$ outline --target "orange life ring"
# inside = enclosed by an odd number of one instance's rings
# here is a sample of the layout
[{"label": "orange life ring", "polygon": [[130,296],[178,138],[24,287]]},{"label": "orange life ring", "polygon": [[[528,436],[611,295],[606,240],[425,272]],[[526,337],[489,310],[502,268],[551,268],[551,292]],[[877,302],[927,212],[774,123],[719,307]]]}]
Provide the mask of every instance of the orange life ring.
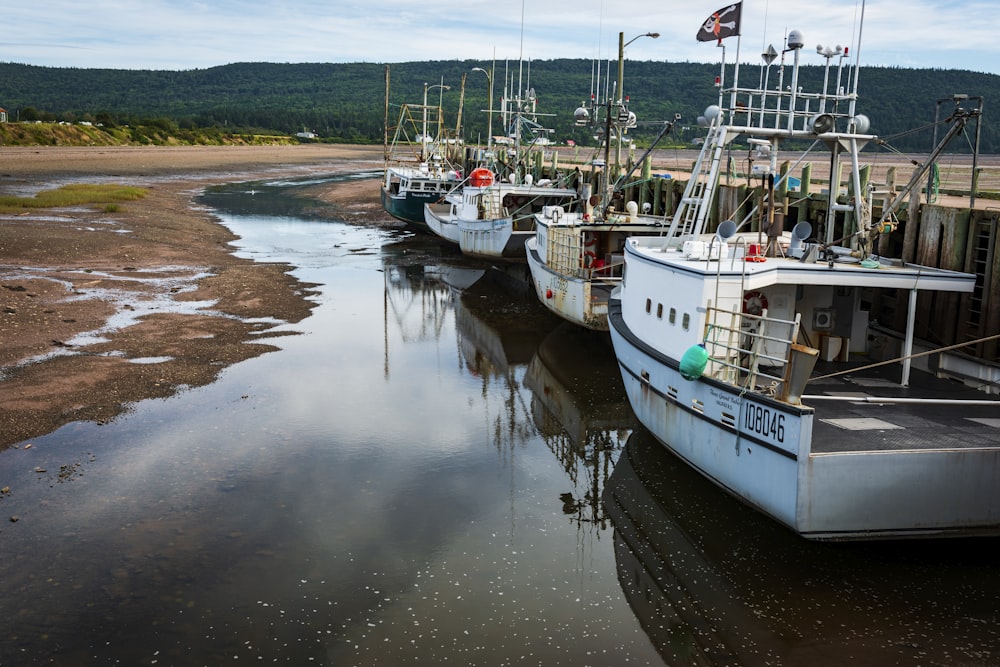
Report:
[{"label": "orange life ring", "polygon": [[760,316],[768,307],[768,302],[766,296],[758,290],[750,290],[744,293],[743,302],[743,312],[748,314]]},{"label": "orange life ring", "polygon": [[494,180],[494,175],[492,171],[486,168],[479,167],[473,170],[469,175],[469,184],[474,187],[485,187],[493,184]]}]

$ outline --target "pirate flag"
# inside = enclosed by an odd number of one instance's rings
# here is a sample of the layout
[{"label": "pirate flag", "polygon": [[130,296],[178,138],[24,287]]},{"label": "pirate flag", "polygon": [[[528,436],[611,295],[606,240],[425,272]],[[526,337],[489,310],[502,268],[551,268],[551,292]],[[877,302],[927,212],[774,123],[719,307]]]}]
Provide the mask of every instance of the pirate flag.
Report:
[{"label": "pirate flag", "polygon": [[716,40],[720,43],[724,38],[740,34],[740,26],[742,2],[737,2],[716,11],[704,21],[697,34],[697,40],[703,42]]}]

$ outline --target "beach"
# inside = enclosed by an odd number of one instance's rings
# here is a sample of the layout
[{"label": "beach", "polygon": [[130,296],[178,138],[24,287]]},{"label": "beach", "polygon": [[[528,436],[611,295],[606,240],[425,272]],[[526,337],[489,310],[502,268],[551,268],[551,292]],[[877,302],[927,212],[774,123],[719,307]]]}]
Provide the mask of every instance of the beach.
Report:
[{"label": "beach", "polygon": [[[146,197],[113,208],[95,205],[0,214],[0,448],[9,447],[81,419],[105,423],[126,412],[132,403],[212,382],[226,366],[277,349],[260,336],[279,322],[298,323],[311,312],[310,287],[287,274],[288,266],[254,262],[233,255],[233,235],[194,200],[205,187],[217,183],[362,171],[381,168],[382,147],[309,144],[300,146],[122,147],[0,147],[0,193],[26,196],[68,183],[114,183],[146,188]],[[379,206],[377,180],[364,179],[316,190],[322,215],[368,225],[398,225]]]}]

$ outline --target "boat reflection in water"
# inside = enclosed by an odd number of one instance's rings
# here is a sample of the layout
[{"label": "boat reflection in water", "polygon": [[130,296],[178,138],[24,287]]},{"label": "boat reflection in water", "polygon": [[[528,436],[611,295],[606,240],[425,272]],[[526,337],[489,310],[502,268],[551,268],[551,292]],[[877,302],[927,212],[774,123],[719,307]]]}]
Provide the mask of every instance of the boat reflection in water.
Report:
[{"label": "boat reflection in water", "polygon": [[564,513],[577,523],[606,527],[606,518],[601,507],[601,492],[618,456],[636,422],[627,401],[615,364],[608,336],[566,323],[539,306],[530,292],[518,299],[502,272],[492,271],[465,291],[456,302],[456,325],[462,355],[470,372],[481,379],[484,384],[500,383],[507,396],[504,413],[486,417],[498,452],[512,452],[530,437],[541,438],[565,472],[571,489],[560,494]]},{"label": "boat reflection in water", "polygon": [[603,492],[604,507],[614,527],[614,545],[620,586],[639,620],[667,665],[777,665],[996,664],[1000,615],[995,601],[1000,597],[1000,575],[993,558],[1000,541],[982,538],[958,541],[824,544],[805,541],[727,496],[663,448],[643,428],[632,433]]},{"label": "boat reflection in water", "polygon": [[529,364],[523,384],[532,391],[532,420],[541,436],[570,479],[580,490],[580,494],[563,493],[564,512],[582,522],[591,522],[604,526],[606,519],[601,504],[601,492],[627,438],[637,424],[618,376],[609,337],[563,321],[545,337]]}]

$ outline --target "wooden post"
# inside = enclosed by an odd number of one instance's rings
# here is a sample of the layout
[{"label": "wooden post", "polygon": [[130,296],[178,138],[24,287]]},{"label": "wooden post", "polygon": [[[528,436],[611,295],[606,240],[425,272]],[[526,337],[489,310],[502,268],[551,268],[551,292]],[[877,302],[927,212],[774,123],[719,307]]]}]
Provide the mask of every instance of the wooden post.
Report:
[{"label": "wooden post", "polygon": [[905,262],[910,263],[914,261],[916,244],[919,236],[920,219],[921,199],[920,191],[915,189],[910,192],[910,198],[908,203],[907,216],[904,232],[904,238],[901,259]]},{"label": "wooden post", "polygon": [[650,202],[651,190],[650,181],[652,177],[652,167],[651,158],[647,157],[643,162],[641,169],[642,182],[640,186],[639,207],[641,213],[643,204]]},{"label": "wooden post", "polygon": [[807,163],[802,166],[800,192],[803,197],[808,197],[811,191],[811,179],[812,163]]}]

